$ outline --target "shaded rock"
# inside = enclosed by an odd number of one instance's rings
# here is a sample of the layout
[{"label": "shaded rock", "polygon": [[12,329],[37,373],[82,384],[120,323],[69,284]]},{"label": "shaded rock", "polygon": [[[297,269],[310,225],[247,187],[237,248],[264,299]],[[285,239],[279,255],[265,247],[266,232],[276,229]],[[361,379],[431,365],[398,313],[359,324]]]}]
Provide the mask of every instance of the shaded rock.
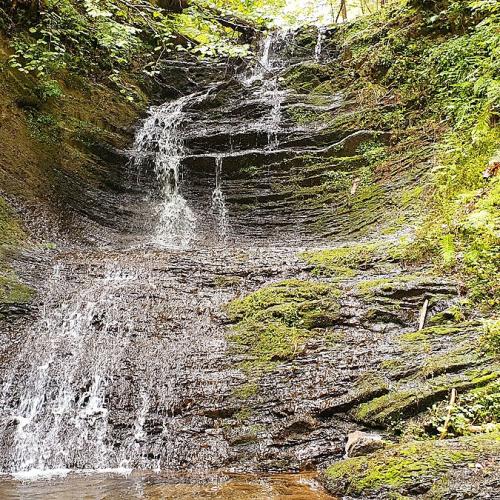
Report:
[{"label": "shaded rock", "polygon": [[283,439],[293,436],[298,436],[310,433],[310,432],[318,427],[318,421],[310,415],[302,415],[300,416],[295,416],[287,420],[279,433],[279,437]]},{"label": "shaded rock", "polygon": [[355,457],[369,454],[384,447],[388,444],[383,440],[381,435],[377,434],[372,434],[360,431],[354,431],[347,436],[347,442],[345,448],[345,457]]}]

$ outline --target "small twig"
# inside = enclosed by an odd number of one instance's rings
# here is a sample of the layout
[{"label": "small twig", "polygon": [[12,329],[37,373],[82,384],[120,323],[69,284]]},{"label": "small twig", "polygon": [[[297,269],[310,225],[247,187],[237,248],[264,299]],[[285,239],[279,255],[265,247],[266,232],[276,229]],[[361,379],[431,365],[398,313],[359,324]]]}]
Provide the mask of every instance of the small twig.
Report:
[{"label": "small twig", "polygon": [[419,327],[418,331],[420,331],[424,329],[427,313],[429,303],[429,299],[425,299],[423,306],[420,313],[419,323]]},{"label": "small twig", "polygon": [[440,437],[440,439],[444,439],[446,437],[448,429],[451,419],[451,414],[453,409],[455,405],[456,400],[457,392],[455,388],[454,387],[451,391],[450,402],[449,400],[448,410]]}]

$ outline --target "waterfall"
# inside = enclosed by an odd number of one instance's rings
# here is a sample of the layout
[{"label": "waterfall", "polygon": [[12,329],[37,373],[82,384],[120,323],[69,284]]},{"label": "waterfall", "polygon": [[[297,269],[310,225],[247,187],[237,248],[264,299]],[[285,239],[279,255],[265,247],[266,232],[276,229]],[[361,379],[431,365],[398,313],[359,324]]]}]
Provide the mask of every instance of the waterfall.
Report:
[{"label": "waterfall", "polygon": [[268,146],[271,150],[279,146],[279,133],[281,129],[280,125],[282,118],[282,106],[286,95],[285,91],[280,90],[279,79],[280,70],[283,68],[284,62],[281,58],[276,56],[276,48],[286,42],[287,32],[278,31],[268,34],[261,45],[261,55],[250,76],[244,81],[247,85],[252,84],[256,81],[261,80],[262,85],[259,91],[261,98],[269,102],[271,107],[269,114],[265,119],[264,125],[267,132],[268,140]]},{"label": "waterfall", "polygon": [[[182,416],[178,412],[192,401],[215,401],[223,391],[227,376],[217,357],[224,348],[224,330],[213,325],[212,314],[227,298],[217,295],[199,296],[197,285],[187,285],[183,279],[154,272],[159,264],[145,256],[125,268],[122,263],[104,263],[104,270],[73,287],[58,289],[57,284],[68,278],[56,270],[48,287],[54,293],[48,299],[55,307],[46,307],[28,334],[25,344],[12,364],[0,398],[0,446],[6,453],[0,459],[0,469],[14,474],[39,474],[47,471],[111,469],[124,470],[133,468],[152,469],[177,467],[186,461],[193,463],[209,463],[225,455],[225,448],[216,436],[204,440],[204,447],[192,436],[187,423],[196,421],[196,416]],[[93,261],[82,273],[89,275],[98,263]]]},{"label": "waterfall", "polygon": [[156,223],[153,240],[158,246],[186,248],[194,237],[196,225],[196,217],[181,193],[181,165],[185,153],[182,138],[178,131],[184,119],[183,107],[194,97],[190,96],[179,98],[177,101],[152,108],[148,117],[136,137],[134,147],[136,161],[140,162],[152,155],[153,159],[154,172],[156,177],[158,194],[155,206]]},{"label": "waterfall", "polygon": [[[8,429],[11,422],[17,424],[12,441],[11,467],[15,472],[28,470],[63,469],[74,466],[97,468],[105,468],[108,464],[111,451],[106,440],[109,415],[106,403],[106,393],[113,371],[117,369],[126,354],[133,330],[134,319],[131,308],[124,308],[121,299],[123,288],[137,277],[117,268],[107,268],[104,277],[54,308],[45,307],[40,318],[19,355],[0,401],[2,412],[7,419],[2,433],[4,437],[9,435]],[[16,384],[18,400],[12,399],[9,388]],[[52,279],[55,287],[60,275],[56,268]],[[25,377],[14,379],[21,373],[26,373]],[[91,457],[91,462],[85,461]]]},{"label": "waterfall", "polygon": [[[26,328],[24,345],[14,346],[0,398],[0,450],[0,471],[15,473],[55,470],[215,468],[234,459],[234,451],[218,422],[218,412],[229,399],[241,374],[229,362],[226,347],[226,327],[220,311],[234,297],[236,289],[219,284],[238,283],[241,276],[255,276],[257,266],[268,269],[271,262],[280,262],[281,251],[261,249],[247,253],[248,248],[220,244],[214,249],[203,245],[203,241],[226,243],[230,229],[236,232],[239,216],[242,221],[257,197],[253,183],[273,198],[270,176],[255,175],[249,188],[240,180],[243,168],[253,169],[253,162],[281,156],[272,152],[291,125],[281,117],[287,93],[280,89],[280,74],[288,62],[279,53],[287,40],[284,33],[273,33],[263,41],[259,60],[240,100],[241,85],[229,93],[234,102],[227,108],[198,106],[216,86],[151,108],[136,135],[130,161],[145,182],[146,210],[139,215],[152,221],[144,245],[123,249],[122,239],[116,247],[72,252],[62,250],[56,257],[67,263],[65,267],[56,267],[40,298],[41,307],[36,320]],[[242,216],[229,211],[228,202],[243,195],[248,200]],[[212,233],[214,226],[218,238],[203,240],[204,221]],[[270,222],[285,223],[277,209]],[[248,110],[247,121],[240,119],[241,108]],[[221,86],[221,101],[228,87]],[[194,173],[191,180],[185,172]]]},{"label": "waterfall", "polygon": [[212,208],[216,218],[217,228],[219,239],[223,241],[227,238],[228,228],[228,213],[224,195],[222,189],[222,177],[223,157],[219,155],[215,159],[216,166],[215,169],[215,187],[212,193]]},{"label": "waterfall", "polygon": [[322,26],[318,26],[317,43],[316,41],[315,52],[315,59],[316,61],[320,61],[322,52],[322,47],[325,30],[326,28]]},{"label": "waterfall", "polygon": [[150,108],[149,116],[144,122],[142,127],[136,135],[132,154],[135,165],[140,168],[152,160],[154,172],[156,179],[156,192],[154,210],[156,219],[152,240],[155,245],[165,248],[188,248],[196,235],[196,217],[182,193],[182,162],[186,154],[181,129],[186,117],[184,109],[187,105],[203,101],[213,88],[209,88],[208,92],[194,94],[182,97],[174,102]]}]

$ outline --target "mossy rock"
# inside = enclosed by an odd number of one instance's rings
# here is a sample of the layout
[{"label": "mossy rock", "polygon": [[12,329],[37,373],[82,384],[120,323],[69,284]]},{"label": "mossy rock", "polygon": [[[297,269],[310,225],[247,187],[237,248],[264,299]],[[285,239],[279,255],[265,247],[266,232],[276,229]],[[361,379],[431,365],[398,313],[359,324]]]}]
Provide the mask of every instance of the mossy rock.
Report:
[{"label": "mossy rock", "polygon": [[216,276],[213,280],[214,284],[215,287],[220,288],[230,288],[235,287],[241,284],[242,280],[243,279],[239,276],[221,275],[220,276]]},{"label": "mossy rock", "polygon": [[465,391],[488,384],[500,376],[500,372],[497,367],[492,366],[485,370],[472,371],[455,375],[444,374],[436,377],[431,380],[423,382],[415,380],[409,385],[394,389],[389,393],[362,404],[353,413],[356,420],[365,424],[377,427],[388,427],[397,423],[403,418],[415,415],[428,409],[433,403],[447,399],[451,389],[455,388],[460,391]]},{"label": "mossy rock", "polygon": [[26,235],[20,223],[13,210],[4,198],[0,197],[0,309],[3,304],[8,307],[14,305],[21,305],[30,302],[34,295],[34,290],[28,286],[20,282],[17,276],[8,264],[8,254],[17,248],[26,240]]},{"label": "mossy rock", "polygon": [[227,307],[228,316],[234,323],[233,332],[230,338],[234,346],[249,357],[246,367],[249,371],[272,368],[274,362],[292,359],[299,353],[306,340],[317,331],[333,325],[339,317],[340,307],[338,301],[340,293],[333,285],[293,279],[284,281],[267,286],[241,299],[234,300]]},{"label": "mossy rock", "polygon": [[26,236],[19,221],[15,216],[14,212],[5,199],[0,196],[0,246],[4,245],[8,245],[10,246],[19,244],[24,240]]},{"label": "mossy rock", "polygon": [[329,78],[329,71],[325,66],[314,62],[305,62],[291,68],[284,76],[284,81],[286,86],[297,91],[305,92],[309,92],[313,90]]},{"label": "mossy rock", "polygon": [[384,252],[385,246],[381,243],[366,243],[321,250],[304,252],[300,254],[301,258],[314,267],[312,273],[316,275],[349,277],[353,277],[360,271],[365,270],[384,258]]},{"label": "mossy rock", "polygon": [[28,303],[31,301],[35,293],[33,289],[26,285],[19,282],[18,278],[13,274],[6,276],[0,276],[0,307],[3,303],[8,306],[13,305],[20,305]]},{"label": "mossy rock", "polygon": [[266,286],[248,295],[242,299],[236,299],[227,306],[228,317],[233,321],[241,321],[245,319],[254,318],[271,320],[277,317],[286,322],[296,322],[309,312],[313,314],[329,308],[333,305],[338,309],[337,300],[341,294],[337,288],[329,284],[295,279],[290,279]]},{"label": "mossy rock", "polygon": [[352,390],[338,403],[333,404],[322,410],[321,416],[326,417],[341,413],[349,410],[356,406],[384,395],[389,392],[389,387],[387,382],[383,376],[376,372],[368,371],[362,373],[358,378],[354,384]]},{"label": "mossy rock", "polygon": [[398,495],[422,495],[431,490],[435,482],[444,478],[459,467],[466,467],[489,456],[500,454],[500,433],[494,433],[445,441],[430,440],[426,441],[417,441],[388,447],[367,456],[350,458],[332,465],[325,471],[323,478],[328,490],[336,495],[347,495],[363,498],[367,498],[377,495],[381,498],[398,498]]}]

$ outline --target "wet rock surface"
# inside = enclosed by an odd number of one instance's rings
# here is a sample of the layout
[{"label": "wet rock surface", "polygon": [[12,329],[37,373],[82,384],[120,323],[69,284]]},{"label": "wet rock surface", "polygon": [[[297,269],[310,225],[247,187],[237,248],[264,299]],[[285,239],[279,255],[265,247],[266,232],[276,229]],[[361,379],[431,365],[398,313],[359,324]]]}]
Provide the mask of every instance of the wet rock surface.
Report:
[{"label": "wet rock surface", "polygon": [[[426,165],[402,162],[390,175],[370,171],[367,153],[401,146],[389,131],[367,128],[336,127],[336,119],[352,112],[347,97],[335,92],[314,92],[303,86],[304,80],[322,84],[332,75],[311,61],[313,46],[290,55],[288,65],[279,57],[264,60],[268,74],[254,74],[190,91],[194,93],[152,109],[139,131],[152,131],[155,141],[139,141],[108,159],[116,166],[120,187],[101,199],[101,190],[91,190],[80,210],[84,217],[101,228],[79,248],[44,253],[38,261],[26,255],[17,263],[27,280],[40,290],[27,315],[8,310],[2,331],[0,468],[6,472],[57,468],[220,469],[238,471],[301,471],[325,466],[344,455],[346,435],[356,430],[387,429],[447,398],[452,387],[467,390],[488,384],[498,376],[497,366],[476,347],[482,331],[474,322],[447,321],[445,312],[459,299],[460,289],[451,277],[430,276],[425,268],[406,269],[391,252],[397,238],[375,234],[399,189],[412,183]],[[171,248],[158,233],[159,209],[173,206],[196,221],[181,248]],[[369,231],[386,245],[380,254],[358,257],[347,263],[338,258],[321,265],[306,256],[324,247],[371,245],[360,238]],[[329,487],[338,494],[351,493],[342,474],[339,483]],[[424,303],[427,322],[418,330]],[[286,39],[277,43],[288,52]],[[372,490],[382,499],[385,490]],[[331,47],[322,57],[335,55]]]},{"label": "wet rock surface", "polygon": [[498,433],[489,435],[464,437],[460,439],[441,441],[415,441],[391,446],[363,457],[354,457],[333,465],[326,470],[324,477],[330,491],[345,498],[365,498],[372,499],[402,496],[421,499],[440,498],[470,498],[493,499],[497,498],[500,477],[498,464],[499,448]]},{"label": "wet rock surface", "polygon": [[[364,422],[370,425],[415,409],[420,400],[444,395],[447,384],[456,383],[457,376],[467,384],[475,384],[456,367],[443,367],[440,386],[424,379],[417,384],[380,367],[389,360],[400,361],[406,356],[398,341],[402,333],[415,331],[423,298],[438,291],[437,310],[454,297],[453,284],[420,280],[393,285],[392,297],[383,307],[399,306],[388,322],[365,321],[374,303],[385,296],[367,300],[356,291],[363,279],[338,283],[340,316],[325,327],[315,327],[298,351],[258,368],[245,368],[254,358],[234,348],[228,329],[225,306],[235,298],[270,284],[293,278],[312,281],[305,263],[297,257],[301,249],[265,247],[251,249],[215,249],[169,252],[153,250],[60,253],[54,261],[54,274],[39,299],[39,319],[33,326],[10,333],[9,349],[3,353],[12,361],[3,365],[2,376],[4,415],[11,415],[2,435],[3,467],[7,471],[14,461],[26,465],[32,454],[32,439],[38,443],[41,462],[31,465],[57,467],[62,450],[75,449],[69,463],[75,468],[133,466],[141,469],[158,463],[162,468],[204,466],[269,471],[310,469],[343,454],[345,434]],[[52,409],[68,404],[72,408],[74,423],[60,422],[39,413],[20,440],[13,423],[19,399],[31,405],[41,385]],[[389,396],[396,398],[401,392],[407,399],[395,403],[390,415],[387,404],[366,414],[364,407]],[[82,429],[92,435],[98,427],[103,433],[92,454],[86,449]],[[418,355],[408,353],[418,371]],[[89,408],[93,396],[103,405]],[[438,352],[446,351],[446,343],[440,340]],[[48,373],[40,374],[38,366],[44,366]],[[407,396],[409,383],[416,391]],[[35,345],[37,357],[31,356]],[[105,400],[98,397],[105,390]]]}]

